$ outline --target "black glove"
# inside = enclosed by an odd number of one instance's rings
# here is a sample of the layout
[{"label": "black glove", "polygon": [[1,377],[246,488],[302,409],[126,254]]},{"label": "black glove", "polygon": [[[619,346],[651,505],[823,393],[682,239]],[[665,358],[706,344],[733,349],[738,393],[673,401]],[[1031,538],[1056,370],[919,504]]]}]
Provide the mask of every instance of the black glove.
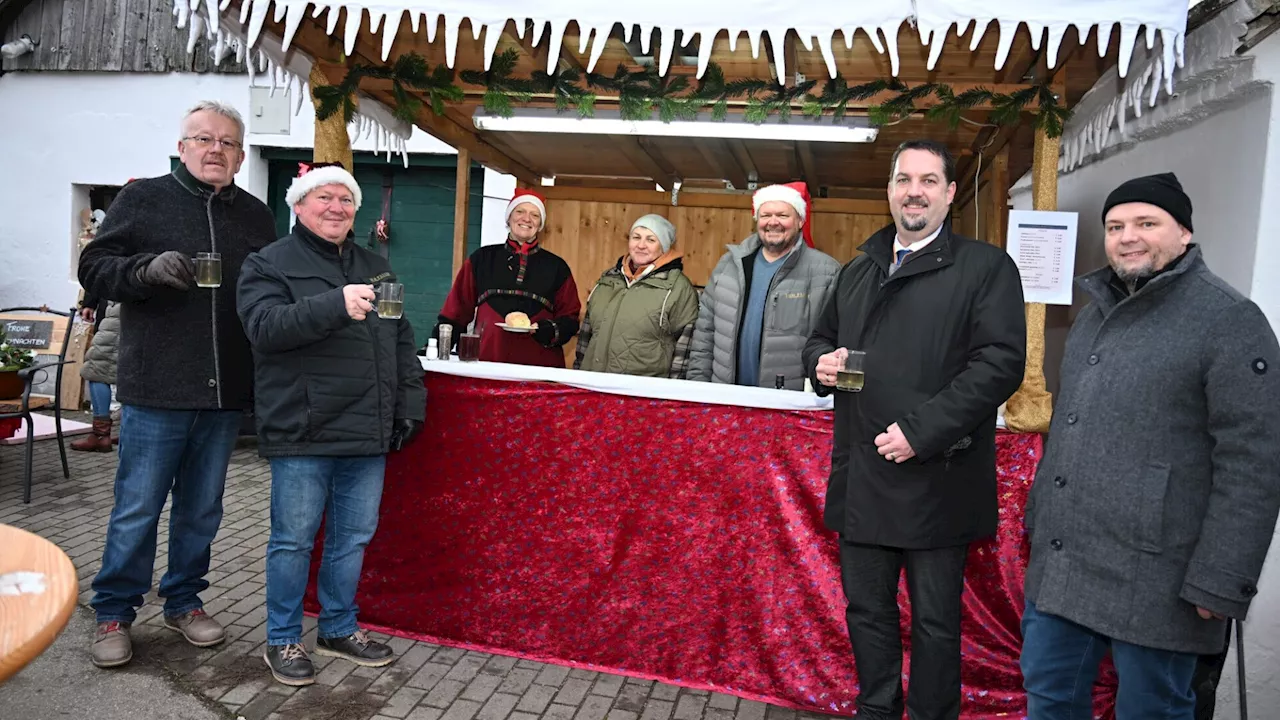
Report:
[{"label": "black glove", "polygon": [[390,444],[391,451],[400,451],[404,445],[409,443],[422,429],[423,423],[417,420],[398,418],[393,421],[393,426]]},{"label": "black glove", "polygon": [[179,251],[167,251],[157,256],[144,266],[140,267],[137,273],[139,280],[147,285],[158,286],[165,286],[184,291],[190,289],[195,282],[195,268],[193,260]]},{"label": "black glove", "polygon": [[557,336],[557,329],[554,319],[544,321],[540,321],[532,336],[537,342],[545,347],[551,347]]}]

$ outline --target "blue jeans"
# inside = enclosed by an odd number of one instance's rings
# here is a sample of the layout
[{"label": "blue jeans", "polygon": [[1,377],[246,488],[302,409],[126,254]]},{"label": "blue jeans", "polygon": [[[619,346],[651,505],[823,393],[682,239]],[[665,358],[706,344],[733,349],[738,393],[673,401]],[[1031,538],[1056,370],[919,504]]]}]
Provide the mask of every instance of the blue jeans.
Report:
[{"label": "blue jeans", "polygon": [[377,529],[386,456],[350,457],[325,457],[311,456],[271,458],[271,532],[267,550],[267,639],[270,646],[302,643],[303,597],[308,580],[313,544],[323,516],[325,523],[323,555],[318,576],[318,595],[321,607],[318,624],[319,638],[348,637],[357,631],[355,596],[361,573],[364,551]]},{"label": "blue jeans", "polygon": [[1117,720],[1194,720],[1195,698],[1191,687],[1197,659],[1195,654],[1159,650],[1114,640],[1057,616],[1040,613],[1028,600],[1022,622],[1023,643],[1020,662],[1028,699],[1028,720],[1093,720],[1091,690],[1102,659],[1109,648],[1119,681],[1116,709]]},{"label": "blue jeans", "polygon": [[112,393],[110,384],[90,381],[89,386],[91,409],[93,418],[105,418],[110,416],[110,408]]},{"label": "blue jeans", "polygon": [[210,548],[223,514],[222,500],[228,465],[241,422],[242,412],[210,410],[192,411],[162,409],[125,405],[122,411],[119,450],[119,463],[114,485],[114,505],[109,522],[101,569],[92,583],[95,594],[91,603],[99,622],[115,621],[132,623],[152,583],[159,517],[171,490],[173,499],[169,527],[168,569],[159,583],[165,616],[178,616],[203,606],[198,594],[209,586],[204,577],[210,567]]}]

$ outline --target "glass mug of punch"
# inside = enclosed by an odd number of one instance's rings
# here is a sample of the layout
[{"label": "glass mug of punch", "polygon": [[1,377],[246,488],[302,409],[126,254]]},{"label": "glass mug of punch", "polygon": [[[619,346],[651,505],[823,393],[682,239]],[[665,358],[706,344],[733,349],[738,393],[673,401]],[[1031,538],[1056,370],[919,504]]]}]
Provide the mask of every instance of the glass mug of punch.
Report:
[{"label": "glass mug of punch", "polygon": [[401,319],[403,311],[403,305],[404,287],[402,283],[384,282],[377,286],[377,313],[381,318],[390,319]]},{"label": "glass mug of punch", "polygon": [[864,385],[864,378],[865,352],[849,350],[841,366],[837,372],[837,379],[836,386],[837,390],[849,392],[860,392]]},{"label": "glass mug of punch", "polygon": [[220,288],[222,277],[222,269],[220,253],[212,252],[199,252],[195,259],[196,283],[198,287],[207,288]]}]

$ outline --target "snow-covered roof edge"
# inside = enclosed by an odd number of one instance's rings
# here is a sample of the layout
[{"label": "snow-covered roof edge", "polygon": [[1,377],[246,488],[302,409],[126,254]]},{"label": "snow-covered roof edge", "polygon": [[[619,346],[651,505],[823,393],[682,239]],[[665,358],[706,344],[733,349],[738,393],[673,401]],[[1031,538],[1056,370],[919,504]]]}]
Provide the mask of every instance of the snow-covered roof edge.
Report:
[{"label": "snow-covered roof edge", "polygon": [[[1126,76],[1140,29],[1145,27],[1146,46],[1152,48],[1158,35],[1163,49],[1160,67],[1167,90],[1171,91],[1174,67],[1181,65],[1187,13],[1186,0],[1058,0],[1054,2],[1028,2],[1024,0],[883,0],[832,4],[726,0],[657,0],[623,5],[587,0],[544,0],[536,17],[529,14],[530,5],[509,0],[345,0],[341,2],[297,0],[242,0],[237,21],[248,48],[257,48],[268,16],[285,25],[279,48],[285,52],[309,11],[314,19],[327,12],[325,31],[336,34],[341,10],[347,11],[343,37],[347,54],[352,54],[367,13],[370,30],[382,35],[381,49],[384,61],[406,16],[414,33],[424,30],[429,43],[434,41],[439,21],[443,19],[447,65],[453,68],[462,20],[469,19],[474,38],[484,37],[485,70],[489,67],[505,23],[513,19],[522,38],[526,20],[532,20],[534,45],[540,44],[546,28],[550,27],[548,69],[553,72],[560,59],[560,46],[570,20],[580,27],[579,53],[589,52],[588,70],[594,69],[614,25],[621,22],[626,30],[638,25],[641,45],[647,51],[652,29],[664,40],[680,32],[685,43],[700,36],[697,74],[700,78],[711,58],[712,38],[727,29],[732,50],[741,32],[746,32],[755,58],[759,53],[761,36],[768,31],[778,78],[786,78],[784,42],[788,30],[794,30],[805,48],[812,51],[815,40],[832,77],[837,71],[831,44],[834,33],[842,33],[849,48],[857,31],[864,32],[879,52],[889,54],[893,75],[899,71],[897,32],[904,21],[916,26],[923,44],[930,48],[928,67],[934,69],[950,31],[962,36],[973,25],[971,51],[994,24],[999,35],[995,69],[1003,67],[1020,23],[1027,24],[1036,50],[1047,28],[1046,57],[1053,68],[1066,30],[1074,26],[1083,42],[1096,27],[1100,53],[1105,54],[1113,27],[1120,26],[1119,57],[1120,77]],[[180,26],[204,7],[207,22],[212,1],[174,0]],[[667,72],[676,42],[660,42],[659,73]],[[224,15],[232,0],[221,0],[216,15]],[[214,34],[225,25],[221,19],[207,27]]]},{"label": "snow-covered roof edge", "polygon": [[1270,6],[1269,0],[1238,0],[1220,4],[1213,16],[1192,31],[1186,43],[1185,61],[1176,71],[1180,91],[1174,95],[1166,86],[1164,94],[1158,81],[1168,70],[1162,54],[1152,51],[1140,53],[1136,60],[1140,69],[1130,75],[1122,91],[1117,93],[1118,75],[1116,69],[1108,70],[1080,100],[1064,129],[1059,171],[1069,172],[1105,154],[1109,148],[1165,127],[1172,128],[1176,120],[1201,105],[1221,102],[1228,96],[1244,89],[1253,81],[1252,59],[1237,56],[1240,39],[1247,33],[1247,24]]},{"label": "snow-covered roof edge", "polygon": [[[283,40],[260,30],[253,43],[248,40],[242,24],[238,25],[206,3],[175,0],[174,9],[178,27],[188,29],[187,53],[193,52],[198,39],[203,35],[213,43],[212,52],[214,65],[218,65],[233,52],[238,62],[243,61],[252,81],[260,73],[270,78],[272,94],[279,88],[293,92],[295,116],[310,97],[308,81],[315,60],[299,49],[286,49]],[[393,153],[400,155],[406,168],[408,164],[407,144],[413,129],[412,125],[397,118],[386,105],[362,93],[357,93],[358,107],[356,116],[347,128],[352,142],[361,137],[374,139],[376,153],[385,151],[389,162]]]}]

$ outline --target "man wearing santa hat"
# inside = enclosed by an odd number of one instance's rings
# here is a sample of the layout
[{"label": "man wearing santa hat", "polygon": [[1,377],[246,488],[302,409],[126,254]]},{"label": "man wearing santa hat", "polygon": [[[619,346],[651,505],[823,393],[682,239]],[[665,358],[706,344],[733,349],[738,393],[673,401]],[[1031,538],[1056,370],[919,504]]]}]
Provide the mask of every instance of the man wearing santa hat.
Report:
[{"label": "man wearing santa hat", "polygon": [[315,653],[378,668],[395,660],[391,648],[370,638],[357,624],[356,596],[364,553],[377,528],[387,454],[408,444],[423,426],[426,398],[412,327],[405,316],[385,317],[375,312],[375,285],[397,279],[386,259],[352,241],[354,219],[362,201],[361,189],[349,171],[336,164],[316,165],[293,180],[285,196],[298,219],[291,233],[245,260],[237,288],[237,308],[255,357],[256,415],[259,453],[271,467],[271,528],[266,554],[267,647],[262,656],[277,682],[296,687],[313,683],[316,671],[303,644],[303,602],[315,538],[323,518],[325,542],[318,578],[319,618]]},{"label": "man wearing santa hat", "polygon": [[[553,367],[566,367],[562,347],[578,333],[581,305],[577,287],[568,264],[561,258],[541,247],[538,236],[545,227],[546,210],[544,198],[532,190],[517,189],[506,210],[508,237],[504,244],[484,246],[470,256],[459,271],[439,316],[439,322],[431,337],[438,337],[439,325],[452,325],[451,343],[456,345],[462,333],[472,326],[481,333],[479,360]],[[532,333],[507,332],[496,325],[521,312],[534,328]]]},{"label": "man wearing santa hat", "polygon": [[689,353],[687,379],[774,388],[780,378],[785,388],[803,391],[805,376],[800,353],[822,310],[841,264],[812,247],[808,189],[802,182],[762,187],[753,195],[753,213],[757,230],[740,244],[727,246],[703,293]]}]

